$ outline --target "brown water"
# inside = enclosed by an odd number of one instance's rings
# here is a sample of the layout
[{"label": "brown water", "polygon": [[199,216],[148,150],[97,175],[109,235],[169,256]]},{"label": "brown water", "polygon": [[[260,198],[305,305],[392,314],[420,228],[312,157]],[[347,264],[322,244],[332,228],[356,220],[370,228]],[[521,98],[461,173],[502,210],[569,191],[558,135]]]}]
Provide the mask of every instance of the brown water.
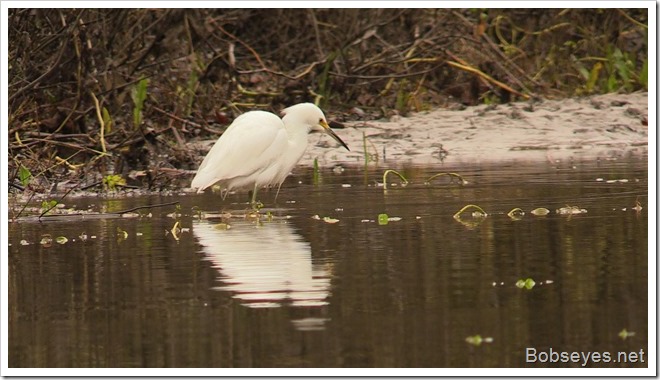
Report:
[{"label": "brown water", "polygon": [[[648,210],[633,210],[637,200],[647,206],[647,162],[633,159],[624,161],[582,162],[559,168],[550,164],[515,164],[484,167],[410,167],[400,170],[413,182],[406,187],[379,188],[383,169],[348,168],[342,173],[323,171],[318,185],[312,185],[312,171],[299,168],[281,189],[277,207],[273,207],[274,192],[262,192],[260,197],[274,216],[273,220],[231,219],[227,230],[218,219],[198,220],[190,210],[194,205],[207,212],[245,212],[246,194],[229,195],[224,203],[213,194],[140,198],[68,200],[67,207],[118,210],[141,205],[180,201],[182,214],[179,241],[169,232],[177,219],[166,215],[176,210],[171,206],[151,210],[153,217],[34,223],[9,223],[9,367],[577,367],[585,362],[526,363],[532,348],[541,360],[556,352],[597,352],[619,361],[618,352],[644,352],[643,363],[586,362],[587,367],[647,367]],[[447,170],[459,172],[469,182],[466,186],[448,185],[439,179],[430,186],[422,184],[430,175]],[[462,224],[451,216],[467,204],[477,204],[489,214],[483,221],[467,216]],[[554,210],[568,205],[586,209],[588,213],[570,216],[558,215]],[[44,234],[68,237],[67,244],[39,245]],[[401,219],[382,226],[377,221],[381,212]],[[519,221],[505,214],[516,206],[526,211]],[[540,206],[552,210],[548,216],[533,216],[528,212]],[[515,282],[531,278],[536,284],[530,289],[518,288]],[[485,341],[479,346],[465,340],[478,335]],[[624,330],[635,334],[624,339],[618,335]],[[338,223],[325,223],[323,217],[338,219]]]}]

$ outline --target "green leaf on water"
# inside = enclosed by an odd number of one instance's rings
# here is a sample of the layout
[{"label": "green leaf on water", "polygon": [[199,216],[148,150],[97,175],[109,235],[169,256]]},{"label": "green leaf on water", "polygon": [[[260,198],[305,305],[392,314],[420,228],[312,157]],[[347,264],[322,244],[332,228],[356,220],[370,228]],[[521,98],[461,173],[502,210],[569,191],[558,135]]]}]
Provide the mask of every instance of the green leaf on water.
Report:
[{"label": "green leaf on water", "polygon": [[623,330],[619,332],[618,336],[622,339],[624,339],[624,340],[635,335],[635,332],[631,332],[624,328]]},{"label": "green leaf on water", "polygon": [[128,237],[128,232],[124,230],[119,227],[117,227],[117,236],[118,240],[126,240]]},{"label": "green leaf on water", "polygon": [[519,279],[516,283],[516,287],[521,288],[525,288],[528,290],[532,289],[536,284],[536,283],[533,279],[529,278],[525,279]]},{"label": "green leaf on water", "polygon": [[545,208],[537,208],[533,210],[530,213],[536,216],[544,216],[549,214],[550,212],[551,211]]},{"label": "green leaf on water", "polygon": [[378,224],[381,225],[387,225],[389,222],[389,217],[387,214],[383,213],[378,215]]},{"label": "green leaf on water", "polygon": [[42,234],[42,239],[40,240],[40,244],[44,246],[50,246],[52,243],[52,236],[49,234],[44,234],[43,236]]},{"label": "green leaf on water", "polygon": [[59,236],[56,238],[56,242],[59,244],[64,244],[68,242],[68,239],[64,236]]},{"label": "green leaf on water", "polygon": [[494,338],[490,337],[480,337],[482,336],[478,334],[476,335],[467,337],[465,340],[468,343],[476,346],[480,346],[483,343],[492,343]]}]

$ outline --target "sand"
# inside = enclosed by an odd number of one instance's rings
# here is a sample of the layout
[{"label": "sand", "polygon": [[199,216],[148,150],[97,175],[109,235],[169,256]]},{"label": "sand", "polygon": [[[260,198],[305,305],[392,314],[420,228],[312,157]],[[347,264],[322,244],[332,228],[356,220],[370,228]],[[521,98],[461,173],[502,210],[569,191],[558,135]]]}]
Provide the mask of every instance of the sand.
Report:
[{"label": "sand", "polygon": [[583,160],[615,158],[630,155],[648,155],[648,92],[629,94],[613,94],[558,100],[543,100],[492,106],[483,105],[458,109],[441,109],[413,114],[409,117],[395,117],[389,120],[347,123],[345,129],[335,130],[351,149],[349,153],[327,136],[315,135],[310,136],[311,143],[300,164],[312,165],[315,157],[321,166],[331,166],[341,163],[364,163],[363,132],[367,139],[367,152],[372,155],[377,154],[379,162],[391,165],[420,164],[474,164],[498,161],[550,161],[570,159]]}]

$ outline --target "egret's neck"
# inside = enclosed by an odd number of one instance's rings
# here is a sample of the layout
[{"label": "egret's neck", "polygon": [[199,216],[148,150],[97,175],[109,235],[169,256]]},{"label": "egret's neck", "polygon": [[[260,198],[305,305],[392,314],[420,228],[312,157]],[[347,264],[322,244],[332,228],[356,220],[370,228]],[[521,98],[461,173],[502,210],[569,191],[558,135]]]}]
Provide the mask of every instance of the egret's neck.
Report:
[{"label": "egret's neck", "polygon": [[290,153],[289,157],[293,160],[295,160],[292,164],[293,167],[303,155],[308,145],[308,135],[312,128],[311,126],[307,126],[305,122],[297,120],[286,115],[283,120],[288,137]]}]

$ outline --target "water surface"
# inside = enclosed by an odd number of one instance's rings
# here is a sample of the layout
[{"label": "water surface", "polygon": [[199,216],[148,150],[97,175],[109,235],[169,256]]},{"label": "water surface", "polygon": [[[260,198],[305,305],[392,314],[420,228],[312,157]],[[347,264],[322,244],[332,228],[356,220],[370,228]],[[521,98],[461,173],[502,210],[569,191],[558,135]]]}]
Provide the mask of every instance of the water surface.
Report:
[{"label": "water surface", "polygon": [[[544,352],[608,352],[615,361],[619,352],[647,352],[648,217],[646,209],[634,210],[637,201],[647,206],[647,168],[645,160],[629,160],[573,163],[569,165],[516,163],[474,167],[398,167],[412,183],[383,190],[378,184],[385,168],[325,170],[314,185],[311,170],[299,168],[286,182],[274,204],[275,191],[265,191],[259,196],[266,205],[261,218],[200,219],[192,212],[245,214],[247,194],[232,194],[223,202],[214,194],[109,199],[70,199],[67,207],[118,210],[141,205],[180,201],[182,217],[169,216],[175,206],[151,209],[152,217],[9,223],[9,367],[580,367],[584,362],[526,363],[528,349]],[[427,186],[423,180],[440,171],[458,171],[469,183],[463,187],[440,179]],[[468,204],[477,204],[489,214],[479,221],[468,215],[459,223],[452,215]],[[638,358],[636,363],[586,362],[587,367],[647,367]],[[39,244],[45,234],[68,237],[67,244]],[[558,215],[554,210],[572,205],[588,211],[578,215]],[[517,206],[526,212],[518,221],[505,214]],[[548,216],[533,216],[528,212],[542,206],[552,211]],[[533,279],[532,289],[516,287],[517,280]],[[380,226],[379,213],[400,219]],[[487,341],[477,346],[465,340],[478,335]],[[177,220],[185,230],[174,236],[171,231]],[[623,329],[635,335],[621,338]],[[339,220],[328,224],[323,217]]]}]

